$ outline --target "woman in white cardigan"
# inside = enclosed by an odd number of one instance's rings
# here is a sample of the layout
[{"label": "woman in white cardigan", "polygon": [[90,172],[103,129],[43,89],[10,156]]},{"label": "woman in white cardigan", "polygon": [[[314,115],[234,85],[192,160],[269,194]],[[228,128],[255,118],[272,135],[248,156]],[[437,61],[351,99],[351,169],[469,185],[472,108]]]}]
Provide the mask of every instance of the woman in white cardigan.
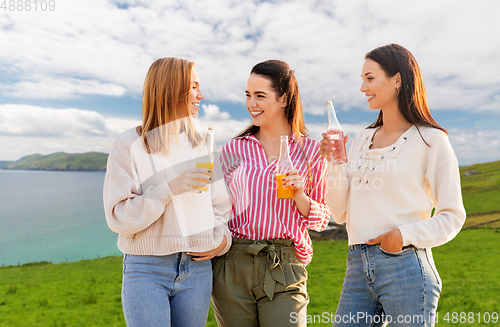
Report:
[{"label": "woman in white cardigan", "polygon": [[[457,235],[465,220],[465,212],[462,201],[458,163],[447,136],[447,131],[435,122],[429,111],[423,81],[418,64],[410,52],[402,46],[391,44],[374,49],[366,55],[361,75],[363,80],[360,91],[366,94],[369,109],[380,109],[377,121],[356,135],[350,148],[348,165],[328,163],[326,200],[334,219],[339,223],[347,222],[349,249],[345,279],[333,326],[382,326],[385,320],[392,326],[433,326],[438,300],[441,290],[441,281],[433,261],[431,247],[438,246],[447,242]],[[321,142],[321,154],[330,162],[333,144],[325,133]]]},{"label": "woman in white cardigan", "polygon": [[208,169],[195,167],[197,159],[209,158],[203,135],[196,128],[193,118],[198,116],[199,104],[204,97],[200,89],[200,83],[192,62],[177,58],[160,58],[151,65],[145,80],[142,100],[143,120],[142,125],[120,134],[114,142],[109,156],[104,186],[104,205],[106,218],[110,229],[119,234],[118,246],[124,254],[123,267],[122,302],[127,326],[199,326],[205,326],[209,308],[212,286],[211,258],[226,253],[231,244],[231,237],[227,224],[231,208],[231,200],[218,164],[214,163],[212,179],[207,191],[202,192],[198,188],[209,184]]}]

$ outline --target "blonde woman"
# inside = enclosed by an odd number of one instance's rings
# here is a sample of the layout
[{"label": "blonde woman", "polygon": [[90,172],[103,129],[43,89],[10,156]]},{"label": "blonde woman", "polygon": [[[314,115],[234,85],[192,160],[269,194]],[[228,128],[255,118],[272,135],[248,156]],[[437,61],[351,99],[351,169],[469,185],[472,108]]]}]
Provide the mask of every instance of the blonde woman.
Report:
[{"label": "blonde woman", "polygon": [[[199,104],[204,97],[200,89],[200,82],[192,62],[177,58],[161,58],[151,65],[144,84],[142,109],[143,117],[142,125],[124,132],[115,139],[109,156],[104,187],[104,204],[106,217],[109,227],[118,234],[118,246],[124,254],[123,269],[122,302],[127,326],[205,326],[208,313],[212,284],[211,258],[226,253],[231,244],[231,236],[227,227],[227,221],[231,208],[231,202],[222,177],[210,184],[208,192],[202,192],[195,187],[206,186],[208,169],[195,167],[196,158],[207,154],[203,135],[196,129],[193,118],[198,116]],[[217,178],[217,168],[211,178]]]}]

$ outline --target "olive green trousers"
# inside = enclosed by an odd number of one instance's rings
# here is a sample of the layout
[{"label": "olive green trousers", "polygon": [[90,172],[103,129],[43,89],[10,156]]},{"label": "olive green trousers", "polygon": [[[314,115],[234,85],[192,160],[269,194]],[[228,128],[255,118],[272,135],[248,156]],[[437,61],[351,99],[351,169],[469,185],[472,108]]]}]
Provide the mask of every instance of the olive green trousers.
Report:
[{"label": "olive green trousers", "polygon": [[243,239],[233,238],[233,245],[226,255],[212,259],[213,271],[213,289],[212,300],[215,317],[219,327],[258,327],[305,326],[304,319],[297,319],[297,317],[305,317],[309,300],[306,289],[307,271],[297,255],[292,240],[277,240],[255,241]]}]

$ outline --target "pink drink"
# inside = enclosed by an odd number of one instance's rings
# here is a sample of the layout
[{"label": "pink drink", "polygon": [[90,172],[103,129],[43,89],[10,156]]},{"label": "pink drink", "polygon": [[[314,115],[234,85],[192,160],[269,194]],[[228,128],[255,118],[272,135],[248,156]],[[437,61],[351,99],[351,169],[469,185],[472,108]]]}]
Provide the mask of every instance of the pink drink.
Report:
[{"label": "pink drink", "polygon": [[332,156],[331,161],[333,164],[340,163],[346,163],[348,162],[345,144],[344,141],[344,135],[343,131],[339,130],[328,130],[327,133],[328,134],[330,139],[334,141],[334,151]]}]

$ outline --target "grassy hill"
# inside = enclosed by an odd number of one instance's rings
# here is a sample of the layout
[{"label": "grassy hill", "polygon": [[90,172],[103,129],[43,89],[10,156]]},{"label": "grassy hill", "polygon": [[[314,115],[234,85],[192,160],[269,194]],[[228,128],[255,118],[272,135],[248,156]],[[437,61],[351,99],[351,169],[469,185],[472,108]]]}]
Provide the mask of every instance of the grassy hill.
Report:
[{"label": "grassy hill", "polygon": [[108,155],[105,153],[93,152],[78,154],[71,154],[60,152],[44,156],[44,155],[37,154],[26,156],[13,163],[6,165],[5,169],[37,170],[66,171],[105,171]]},{"label": "grassy hill", "polygon": [[[46,263],[0,268],[0,327],[42,326],[125,326],[121,304],[122,257],[107,257],[107,258],[69,263],[54,264]],[[500,272],[497,268],[500,261],[500,252],[497,248],[500,240],[500,230],[492,229],[473,229],[462,231],[454,240],[433,250],[435,261],[443,282],[443,289],[438,308],[438,326],[493,326],[498,324],[498,311],[500,307]],[[332,326],[321,321],[324,313],[334,313],[340,296],[345,270],[347,247],[347,241],[314,241],[314,257],[308,268],[309,277],[308,290],[310,298],[307,314],[317,321],[307,326]],[[443,320],[448,312],[450,320],[453,312],[473,312],[476,321],[464,324],[447,322]],[[210,311],[207,326],[216,327],[212,311]],[[490,314],[490,324],[484,324],[483,320],[486,313]],[[497,319],[495,323],[491,319],[496,311]],[[481,315],[481,324],[477,323],[478,317],[477,313]]]},{"label": "grassy hill", "polygon": [[[467,220],[464,227],[476,226],[475,225],[492,221],[487,227],[500,227],[500,161],[478,164],[460,168],[463,200],[467,213]],[[467,176],[466,172],[477,172],[477,174],[472,174]]]},{"label": "grassy hill", "polygon": [[15,162],[13,161],[0,161],[0,169],[3,169],[9,165],[13,164]]}]

